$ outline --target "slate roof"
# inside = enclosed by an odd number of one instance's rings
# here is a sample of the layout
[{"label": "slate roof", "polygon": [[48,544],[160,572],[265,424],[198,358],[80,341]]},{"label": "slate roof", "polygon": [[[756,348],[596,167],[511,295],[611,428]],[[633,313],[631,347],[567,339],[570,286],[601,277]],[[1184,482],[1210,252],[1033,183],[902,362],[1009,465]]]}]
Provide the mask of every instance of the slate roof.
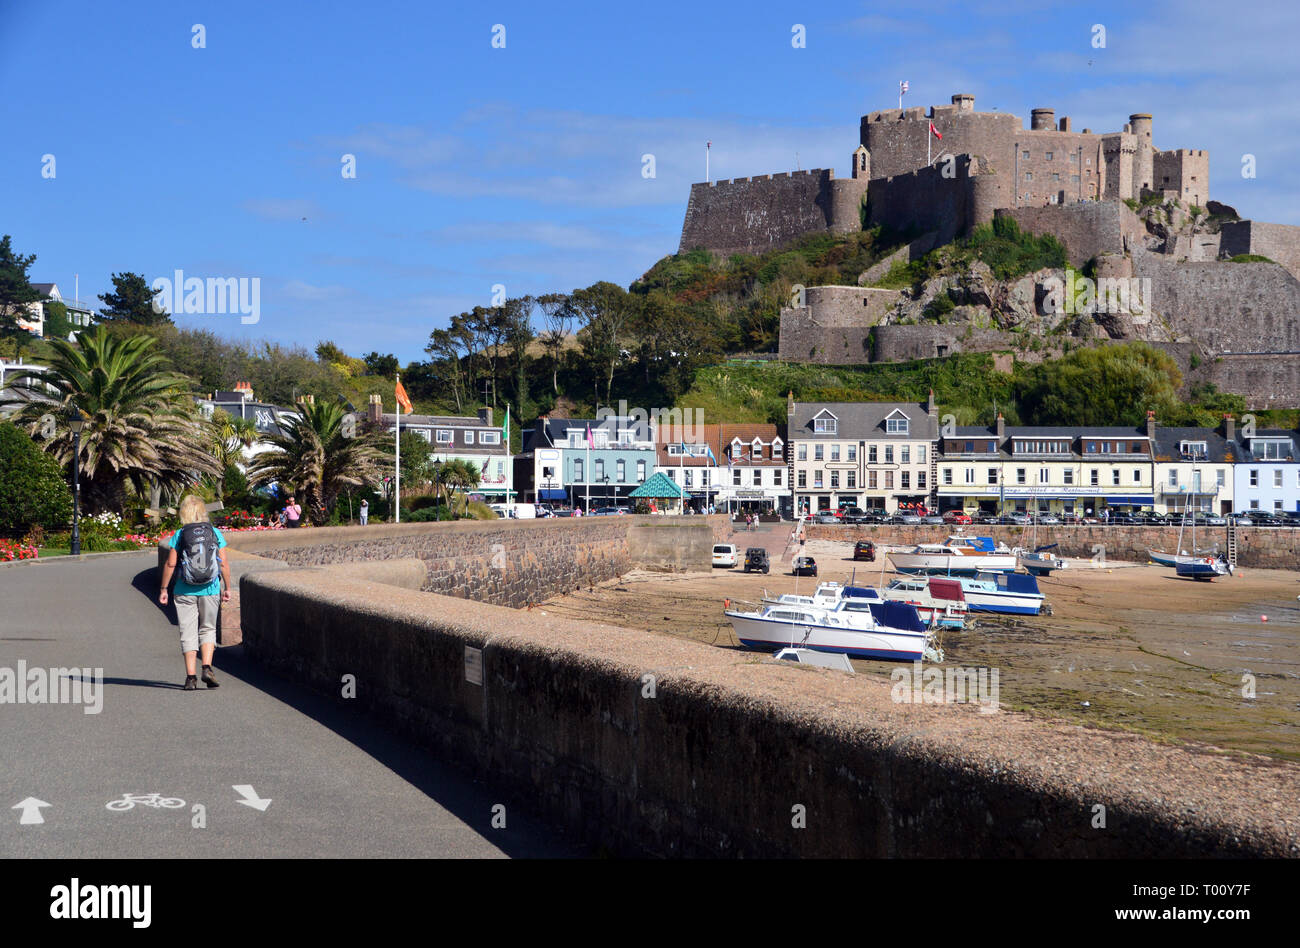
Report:
[{"label": "slate roof", "polygon": [[[848,440],[858,438],[894,438],[900,440],[934,440],[938,435],[938,419],[930,417],[924,404],[889,402],[830,403],[820,402],[796,402],[789,428],[789,438],[796,439]],[[896,411],[901,411],[909,420],[909,435],[886,433],[885,419]],[[816,433],[813,429],[813,418],[827,410],[838,419],[837,433]]]}]

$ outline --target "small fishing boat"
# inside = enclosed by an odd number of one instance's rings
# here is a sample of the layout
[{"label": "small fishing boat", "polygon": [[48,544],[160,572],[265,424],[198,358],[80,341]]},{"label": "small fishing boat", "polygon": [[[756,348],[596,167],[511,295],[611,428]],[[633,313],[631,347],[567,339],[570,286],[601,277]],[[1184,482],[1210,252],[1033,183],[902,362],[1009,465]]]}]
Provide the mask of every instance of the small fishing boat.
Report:
[{"label": "small fishing boat", "polygon": [[1051,554],[1050,551],[1057,548],[1059,544],[1052,544],[1047,546],[1037,547],[1031,552],[1022,551],[1018,553],[1017,561],[1020,567],[1024,568],[1027,572],[1035,576],[1048,576],[1054,570],[1059,570],[1067,568],[1067,564],[1064,559]]},{"label": "small fishing boat", "polygon": [[959,579],[970,610],[1012,614],[1038,615],[1043,611],[1050,613],[1050,607],[1045,607],[1045,596],[1039,589],[1036,577],[1024,573],[978,573],[974,578],[963,577]]},{"label": "small fishing boat", "polygon": [[995,545],[993,538],[954,534],[941,544],[920,544],[903,551],[889,552],[889,556],[898,572],[922,574],[969,575],[986,571],[1014,571],[1017,567],[1017,553],[1003,544]]},{"label": "small fishing boat", "polygon": [[943,660],[942,651],[934,646],[931,632],[914,607],[906,603],[882,600],[875,590],[826,582],[810,597],[785,595],[759,604],[757,609],[734,608],[732,599],[724,603],[724,614],[731,622],[739,641],[747,648],[771,652],[788,647],[847,654],[853,657],[902,661]]}]

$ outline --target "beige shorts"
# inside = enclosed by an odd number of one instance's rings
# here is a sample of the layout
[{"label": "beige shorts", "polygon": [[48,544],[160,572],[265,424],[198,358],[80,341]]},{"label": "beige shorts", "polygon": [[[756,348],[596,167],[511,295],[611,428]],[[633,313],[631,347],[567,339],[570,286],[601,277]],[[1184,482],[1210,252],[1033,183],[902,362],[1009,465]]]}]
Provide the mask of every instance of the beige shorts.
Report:
[{"label": "beige shorts", "polygon": [[178,595],[173,598],[176,607],[182,652],[197,652],[200,644],[215,644],[220,595],[199,596],[187,595]]}]

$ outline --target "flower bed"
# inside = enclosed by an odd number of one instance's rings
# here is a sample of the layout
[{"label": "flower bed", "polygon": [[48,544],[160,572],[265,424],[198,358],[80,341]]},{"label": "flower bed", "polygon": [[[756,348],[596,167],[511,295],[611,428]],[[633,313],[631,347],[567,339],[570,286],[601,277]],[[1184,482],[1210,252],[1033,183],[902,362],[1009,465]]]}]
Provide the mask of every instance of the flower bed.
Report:
[{"label": "flower bed", "polygon": [[9,562],[18,560],[35,559],[38,555],[38,551],[35,546],[12,540],[0,539],[0,562]]}]

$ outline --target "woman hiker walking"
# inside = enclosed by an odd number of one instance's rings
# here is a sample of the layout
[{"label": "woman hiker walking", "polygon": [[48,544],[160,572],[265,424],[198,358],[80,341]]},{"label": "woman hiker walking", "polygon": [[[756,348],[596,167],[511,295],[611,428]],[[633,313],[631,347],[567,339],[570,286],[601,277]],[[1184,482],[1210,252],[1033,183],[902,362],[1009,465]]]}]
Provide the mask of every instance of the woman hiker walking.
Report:
[{"label": "woman hiker walking", "polygon": [[219,604],[230,600],[230,575],[226,557],[221,551],[227,544],[221,532],[210,524],[205,506],[200,496],[190,495],[182,500],[178,513],[184,526],[170,537],[166,544],[172,548],[163,567],[158,602],[165,606],[168,602],[168,587],[179,561],[180,569],[175,586],[175,601],[181,645],[186,667],[184,690],[197,690],[196,655],[201,649],[203,681],[209,689],[219,687],[212,668]]}]

